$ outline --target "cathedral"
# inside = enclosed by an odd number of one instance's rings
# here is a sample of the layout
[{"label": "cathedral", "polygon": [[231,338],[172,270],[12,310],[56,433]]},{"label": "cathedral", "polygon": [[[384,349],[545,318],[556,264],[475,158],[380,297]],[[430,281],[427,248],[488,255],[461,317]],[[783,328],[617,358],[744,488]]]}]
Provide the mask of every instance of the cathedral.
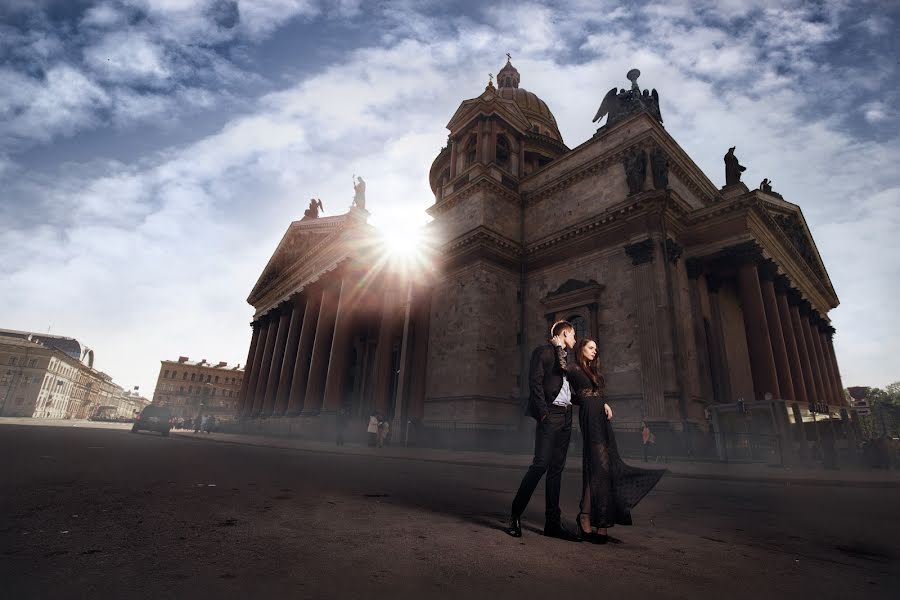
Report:
[{"label": "cathedral", "polygon": [[592,137],[571,148],[564,142],[551,109],[536,94],[521,87],[519,71],[509,61],[478,96],[463,101],[448,122],[448,144],[437,153],[428,175],[434,198],[426,234],[430,254],[424,264],[398,266],[384,256],[361,197],[342,215],[320,218],[315,200],[303,219],[291,223],[247,300],[255,308],[252,337],[238,407],[242,430],[327,438],[346,426],[349,437],[363,437],[369,416],[376,413],[393,424],[394,442],[500,449],[530,445],[534,423],[524,416],[530,350],[548,340],[549,325],[562,318],[574,324],[577,336],[595,338],[617,429],[634,430],[645,421],[669,453],[723,453],[728,434],[770,436],[787,454],[804,455],[826,427],[838,439],[853,439],[853,413],[845,401],[828,314],[839,302],[799,206],[773,191],[767,181],[752,191],[740,179],[742,168],[732,148],[725,157],[726,185],[719,189],[665,130],[657,90],[641,90],[636,69],[626,74],[631,87],[609,90],[594,120],[604,122]]}]

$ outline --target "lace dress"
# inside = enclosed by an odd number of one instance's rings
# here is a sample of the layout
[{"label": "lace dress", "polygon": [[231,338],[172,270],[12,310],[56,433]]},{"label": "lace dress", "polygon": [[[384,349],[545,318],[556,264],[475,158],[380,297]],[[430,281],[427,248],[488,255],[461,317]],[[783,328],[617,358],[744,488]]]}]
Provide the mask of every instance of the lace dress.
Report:
[{"label": "lace dress", "polygon": [[604,394],[577,365],[569,365],[566,370],[574,396],[574,402],[580,406],[579,421],[583,439],[583,491],[581,503],[581,512],[589,514],[591,527],[608,528],[617,525],[632,525],[631,510],[658,482],[666,470],[651,470],[634,467],[626,464],[619,455],[613,430],[604,410]]}]

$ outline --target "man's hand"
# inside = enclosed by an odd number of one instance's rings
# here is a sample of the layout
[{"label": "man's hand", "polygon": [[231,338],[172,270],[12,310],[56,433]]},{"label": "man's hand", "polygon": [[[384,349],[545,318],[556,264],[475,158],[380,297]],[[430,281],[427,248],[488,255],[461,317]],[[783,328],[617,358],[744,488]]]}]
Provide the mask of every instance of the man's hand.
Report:
[{"label": "man's hand", "polygon": [[558,336],[553,336],[550,341],[555,347],[559,347],[560,348],[564,346],[564,342],[561,337],[557,335]]},{"label": "man's hand", "polygon": [[613,418],[613,412],[609,405],[608,404],[604,404],[604,409],[606,414],[607,420],[611,421]]}]

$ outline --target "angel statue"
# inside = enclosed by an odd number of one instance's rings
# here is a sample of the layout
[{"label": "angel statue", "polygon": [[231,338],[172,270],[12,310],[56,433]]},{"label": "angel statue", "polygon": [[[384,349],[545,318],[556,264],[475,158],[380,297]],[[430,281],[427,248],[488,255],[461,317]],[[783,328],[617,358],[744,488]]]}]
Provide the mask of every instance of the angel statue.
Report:
[{"label": "angel statue", "polygon": [[310,199],[309,208],[304,212],[304,216],[302,220],[313,219],[319,218],[319,211],[324,212],[324,208],[321,199]]},{"label": "angel statue", "polygon": [[362,177],[358,177],[353,174],[354,188],[353,206],[365,210],[365,196],[366,184]]},{"label": "angel statue", "polygon": [[638,112],[645,111],[649,113],[661,123],[663,122],[659,106],[659,96],[656,90],[646,90],[642,92],[637,82],[641,72],[637,69],[632,69],[626,75],[632,84],[630,90],[612,88],[606,94],[592,122],[596,122],[609,114],[606,124],[612,125],[630,115]]}]

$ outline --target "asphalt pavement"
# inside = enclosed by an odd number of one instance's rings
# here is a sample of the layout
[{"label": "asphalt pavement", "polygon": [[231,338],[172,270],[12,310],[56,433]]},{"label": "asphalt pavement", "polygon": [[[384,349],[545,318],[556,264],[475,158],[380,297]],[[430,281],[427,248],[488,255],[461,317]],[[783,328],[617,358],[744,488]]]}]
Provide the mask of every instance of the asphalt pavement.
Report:
[{"label": "asphalt pavement", "polygon": [[[895,597],[900,583],[897,541],[900,530],[900,489],[847,486],[789,486],[773,483],[666,477],[634,511],[635,526],[610,529],[616,543],[601,546],[569,543],[542,537],[543,487],[539,487],[525,517],[525,536],[517,541],[501,530],[522,471],[498,465],[407,460],[365,452],[344,453],[230,443],[210,443],[216,434],[204,437],[133,433],[121,428],[54,427],[0,424],[0,577],[5,598],[438,598],[545,598],[551,595],[670,598]],[[563,512],[571,521],[577,512],[580,473],[570,468],[563,480]]]}]

